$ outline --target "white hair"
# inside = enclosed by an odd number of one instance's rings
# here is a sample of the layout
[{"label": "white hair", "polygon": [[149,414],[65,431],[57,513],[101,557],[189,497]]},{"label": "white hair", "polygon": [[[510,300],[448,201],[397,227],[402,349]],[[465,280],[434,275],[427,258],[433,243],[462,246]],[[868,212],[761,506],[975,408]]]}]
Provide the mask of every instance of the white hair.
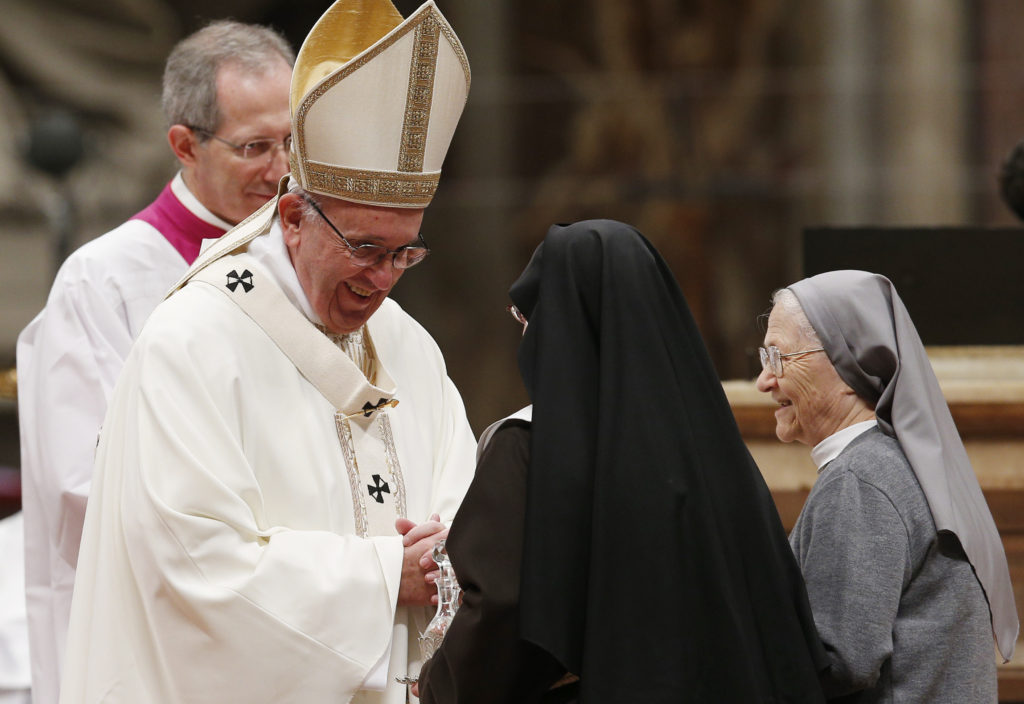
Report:
[{"label": "white hair", "polygon": [[823,346],[819,336],[809,321],[796,295],[789,288],[783,288],[776,291],[772,296],[773,307],[781,307],[784,311],[792,316],[797,325],[803,340],[811,347],[819,347]]}]

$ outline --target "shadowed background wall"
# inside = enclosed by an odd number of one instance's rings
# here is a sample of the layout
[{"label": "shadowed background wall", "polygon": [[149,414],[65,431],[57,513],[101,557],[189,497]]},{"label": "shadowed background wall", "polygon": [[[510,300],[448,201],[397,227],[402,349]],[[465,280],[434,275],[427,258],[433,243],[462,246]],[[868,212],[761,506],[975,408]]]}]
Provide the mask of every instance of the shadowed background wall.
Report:
[{"label": "shadowed background wall", "polygon": [[[434,253],[425,265],[408,273],[392,295],[438,339],[476,432],[527,402],[514,361],[520,328],[504,312],[507,290],[551,224],[601,216],[631,222],[653,241],[673,268],[697,318],[747,441],[771,485],[784,521],[792,523],[815,476],[805,449],[776,442],[768,403],[748,383],[757,371],[758,314],[766,311],[771,290],[802,277],[802,232],[808,227],[1019,226],[996,189],[1000,164],[1024,133],[1024,7],[1015,0],[436,0],[464,42],[473,70],[473,88],[423,229]],[[226,17],[275,25],[298,46],[328,0],[0,0],[0,403],[0,516],[17,509],[17,405],[4,391],[18,333],[42,307],[61,255],[110,229],[148,204],[175,171],[158,102],[163,61],[174,42],[211,19]],[[1021,607],[1024,597],[1024,347],[930,352],[1004,538]],[[1001,701],[1024,701],[1024,659],[1000,673]],[[1021,295],[1020,274],[988,285]],[[949,253],[934,245],[921,251],[920,268]],[[394,0],[404,16],[416,8],[418,0]],[[955,277],[950,289],[970,285]]]},{"label": "shadowed background wall", "polygon": [[[434,251],[429,263],[406,276],[393,295],[436,336],[465,400],[475,431],[525,402],[514,360],[518,329],[503,311],[507,289],[551,223],[606,216],[632,222],[663,251],[690,301],[723,379],[750,377],[756,372],[757,314],[765,310],[770,290],[801,276],[800,231],[807,225],[1010,225],[1015,220],[996,195],[996,176],[1001,159],[1024,134],[1023,47],[1024,13],[1014,0],[730,0],[577,0],[555,3],[539,0],[440,0],[465,45],[474,70],[471,96],[423,230]],[[159,109],[159,75],[172,43],[210,18],[225,17],[274,24],[298,44],[327,3],[308,0],[220,0],[173,2],[162,0],[3,0],[0,50],[0,366],[12,366],[16,334],[43,305],[54,270],[56,232],[63,228],[73,247],[97,236],[146,205],[175,171]],[[26,147],[54,115],[80,127],[82,158],[58,176],[26,164]],[[0,464],[17,465],[15,436],[6,430]],[[396,5],[406,15],[419,3],[399,0]],[[44,143],[57,144],[44,129]]]}]

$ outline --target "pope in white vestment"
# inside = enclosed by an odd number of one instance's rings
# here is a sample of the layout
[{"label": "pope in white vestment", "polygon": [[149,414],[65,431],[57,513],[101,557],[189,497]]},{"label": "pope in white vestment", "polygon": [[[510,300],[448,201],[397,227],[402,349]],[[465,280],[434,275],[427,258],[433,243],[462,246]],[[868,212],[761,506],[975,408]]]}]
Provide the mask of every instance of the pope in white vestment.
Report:
[{"label": "pope in white vestment", "polygon": [[[399,517],[424,526],[450,522],[472,477],[475,441],[439,350],[427,332],[385,294],[402,273],[428,253],[417,231],[468,90],[468,64],[453,31],[431,1],[403,22],[388,0],[339,0],[319,21],[297,57],[293,79],[292,176],[275,199],[204,251],[168,300],[156,308],[133,347],[112,398],[102,432],[78,565],[61,699],[62,703],[124,702],[133,704],[202,702],[399,704],[408,701],[408,687],[397,680],[419,673],[418,635],[431,615],[416,547],[441,536],[435,531],[408,547],[395,523]],[[351,24],[351,4],[364,14],[371,5],[390,8],[379,32],[342,63],[333,59],[329,38]],[[366,129],[324,130],[334,109]],[[383,121],[381,112],[405,115],[425,100],[430,118]],[[394,75],[394,92],[379,80],[365,81],[367,71]],[[368,86],[382,99],[376,109],[357,95]],[[408,584],[416,582],[423,592],[410,600]],[[335,70],[323,76],[321,61]]]},{"label": "pope in white vestment", "polygon": [[[392,378],[397,406],[364,418],[358,412],[364,397],[376,401],[380,395],[337,346],[330,364],[361,380],[355,418],[345,419],[245,311],[213,287],[196,281],[156,308],[128,359],[105,422],[79,570],[63,702],[343,702],[361,686],[372,668],[389,653],[386,692],[363,691],[353,702],[405,702],[405,690],[394,678],[419,671],[415,638],[429,620],[429,609],[396,608],[403,544],[392,524],[399,514],[423,521],[433,512],[450,522],[471,478],[475,445],[459,394],[447,376],[441,354],[428,334],[394,302],[388,299],[365,325],[382,373]],[[277,231],[267,236],[274,252],[241,258],[255,288],[281,286],[282,306],[305,300],[290,268]],[[326,337],[309,325],[310,336]]]}]

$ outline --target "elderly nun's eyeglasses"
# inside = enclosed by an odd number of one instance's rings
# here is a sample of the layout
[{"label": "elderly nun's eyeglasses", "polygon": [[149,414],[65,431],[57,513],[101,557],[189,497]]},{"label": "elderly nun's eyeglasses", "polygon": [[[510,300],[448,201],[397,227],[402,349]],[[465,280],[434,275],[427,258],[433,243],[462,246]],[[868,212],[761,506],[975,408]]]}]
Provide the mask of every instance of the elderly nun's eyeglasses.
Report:
[{"label": "elderly nun's eyeglasses", "polygon": [[528,323],[527,318],[515,305],[511,304],[506,306],[506,311],[509,312],[516,321],[523,326],[524,330]]},{"label": "elderly nun's eyeglasses", "polygon": [[759,347],[759,353],[762,370],[767,372],[769,369],[776,378],[782,378],[784,374],[783,365],[783,358],[799,356],[824,351],[822,347],[794,352],[788,353],[781,353],[776,346],[772,345],[767,347]]}]

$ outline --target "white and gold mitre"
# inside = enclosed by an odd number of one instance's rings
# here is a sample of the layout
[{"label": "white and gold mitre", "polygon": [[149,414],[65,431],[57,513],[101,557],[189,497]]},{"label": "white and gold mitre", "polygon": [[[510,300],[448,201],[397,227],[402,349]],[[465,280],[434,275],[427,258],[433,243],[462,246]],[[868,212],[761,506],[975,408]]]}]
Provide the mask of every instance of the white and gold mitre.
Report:
[{"label": "white and gold mitre", "polygon": [[370,205],[417,208],[428,206],[436,190],[443,161],[468,96],[471,72],[462,44],[432,0],[425,3],[404,22],[390,0],[337,0],[314,25],[299,51],[293,70],[290,102],[292,121],[291,175],[308,191]]}]

